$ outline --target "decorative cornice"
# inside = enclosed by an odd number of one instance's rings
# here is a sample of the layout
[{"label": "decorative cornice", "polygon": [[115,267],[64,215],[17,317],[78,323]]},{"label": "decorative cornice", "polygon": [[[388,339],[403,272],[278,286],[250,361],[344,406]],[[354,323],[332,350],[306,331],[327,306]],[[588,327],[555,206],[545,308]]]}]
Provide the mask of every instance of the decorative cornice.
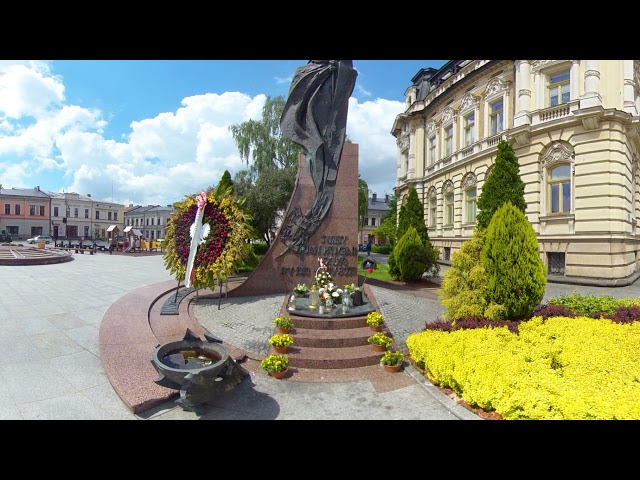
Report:
[{"label": "decorative cornice", "polygon": [[476,175],[472,172],[468,172],[464,177],[461,184],[462,188],[464,189],[470,186],[475,185],[477,184],[477,180]]},{"label": "decorative cornice", "polygon": [[430,134],[436,131],[437,125],[436,127],[436,122],[432,120],[432,121],[427,124],[426,128],[427,134]]},{"label": "decorative cornice", "polygon": [[575,157],[574,152],[572,147],[567,147],[564,143],[554,142],[551,146],[547,153],[542,157],[541,162],[541,167],[544,168],[553,163],[560,162],[565,162],[569,161],[573,164]]},{"label": "decorative cornice", "polygon": [[468,93],[463,97],[462,102],[460,107],[460,111],[463,111],[468,110],[472,108],[476,105],[477,105],[478,101],[476,97],[469,93]]},{"label": "decorative cornice", "polygon": [[488,84],[486,89],[482,97],[486,99],[486,98],[505,90],[506,88],[506,84],[498,78],[493,78]]},{"label": "decorative cornice", "polygon": [[442,123],[448,122],[453,116],[454,115],[453,110],[451,107],[449,107],[444,110],[442,118]]},{"label": "decorative cornice", "polygon": [[568,61],[569,60],[535,60],[531,61],[531,69],[531,73],[539,73],[541,69]]},{"label": "decorative cornice", "polygon": [[431,186],[428,190],[427,197],[435,200],[437,196],[437,190],[435,186]]},{"label": "decorative cornice", "polygon": [[443,195],[444,194],[445,194],[453,192],[454,188],[453,182],[450,180],[446,180],[442,188]]}]

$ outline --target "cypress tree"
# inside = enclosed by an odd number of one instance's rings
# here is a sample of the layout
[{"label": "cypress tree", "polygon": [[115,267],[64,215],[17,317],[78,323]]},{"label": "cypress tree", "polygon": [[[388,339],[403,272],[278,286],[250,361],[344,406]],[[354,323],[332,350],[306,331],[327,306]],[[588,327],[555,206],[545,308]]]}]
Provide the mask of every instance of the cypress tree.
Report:
[{"label": "cypress tree", "polygon": [[524,196],[524,184],[519,175],[519,163],[512,147],[507,141],[503,140],[498,143],[495,164],[491,173],[485,182],[477,202],[478,213],[476,219],[478,228],[487,229],[493,215],[502,204],[509,201],[524,214],[526,207]]},{"label": "cypress tree", "polygon": [[539,244],[533,228],[522,211],[507,200],[495,213],[487,229],[482,254],[482,262],[486,278],[486,299],[489,304],[499,304],[505,306],[507,319],[519,319],[528,317],[543,298],[547,283],[544,265],[539,254]]}]

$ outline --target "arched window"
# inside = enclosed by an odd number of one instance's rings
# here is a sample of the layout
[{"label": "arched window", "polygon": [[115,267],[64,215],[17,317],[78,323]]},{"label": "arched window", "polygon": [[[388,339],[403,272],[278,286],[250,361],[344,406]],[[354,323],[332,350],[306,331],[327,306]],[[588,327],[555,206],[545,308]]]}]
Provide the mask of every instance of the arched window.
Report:
[{"label": "arched window", "polygon": [[447,181],[443,187],[444,205],[444,225],[453,225],[454,213],[454,192],[453,185],[451,181]]},{"label": "arched window", "polygon": [[428,199],[429,197],[429,227],[436,227],[437,223],[437,197],[436,190],[433,186],[429,192]]},{"label": "arched window", "polygon": [[476,223],[477,205],[477,190],[476,186],[477,180],[475,174],[468,172],[462,180],[462,187],[464,194],[464,223]]},{"label": "arched window", "polygon": [[568,214],[571,209],[571,165],[568,163],[557,163],[547,169],[547,198],[548,214]]}]

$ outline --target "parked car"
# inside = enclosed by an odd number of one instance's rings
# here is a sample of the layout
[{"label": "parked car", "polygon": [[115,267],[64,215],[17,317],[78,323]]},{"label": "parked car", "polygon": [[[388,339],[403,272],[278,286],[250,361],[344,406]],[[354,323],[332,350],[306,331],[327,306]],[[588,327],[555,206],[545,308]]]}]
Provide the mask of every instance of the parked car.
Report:
[{"label": "parked car", "polygon": [[32,244],[43,242],[46,244],[53,243],[53,240],[54,241],[52,237],[48,235],[38,235],[38,236],[31,238],[27,239],[27,243]]},{"label": "parked car", "polygon": [[94,242],[96,250],[104,251],[108,251],[110,246],[109,242],[105,240],[97,240]]},{"label": "parked car", "polygon": [[12,238],[10,235],[6,234],[0,234],[0,242],[12,242]]},{"label": "parked car", "polygon": [[87,240],[81,240],[80,243],[80,247],[84,249],[93,249],[94,247],[94,241],[89,239]]},{"label": "parked car", "polygon": [[72,248],[76,248],[80,247],[80,240],[78,239],[73,239],[69,240],[69,247]]}]

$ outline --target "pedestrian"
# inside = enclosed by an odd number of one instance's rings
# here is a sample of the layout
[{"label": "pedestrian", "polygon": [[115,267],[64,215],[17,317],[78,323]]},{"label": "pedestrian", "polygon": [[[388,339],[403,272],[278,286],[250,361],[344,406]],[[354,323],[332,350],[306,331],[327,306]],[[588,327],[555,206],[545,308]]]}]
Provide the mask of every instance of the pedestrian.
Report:
[{"label": "pedestrian", "polygon": [[366,247],[367,255],[368,256],[370,256],[371,249],[372,247],[372,243],[373,242],[369,241]]}]

